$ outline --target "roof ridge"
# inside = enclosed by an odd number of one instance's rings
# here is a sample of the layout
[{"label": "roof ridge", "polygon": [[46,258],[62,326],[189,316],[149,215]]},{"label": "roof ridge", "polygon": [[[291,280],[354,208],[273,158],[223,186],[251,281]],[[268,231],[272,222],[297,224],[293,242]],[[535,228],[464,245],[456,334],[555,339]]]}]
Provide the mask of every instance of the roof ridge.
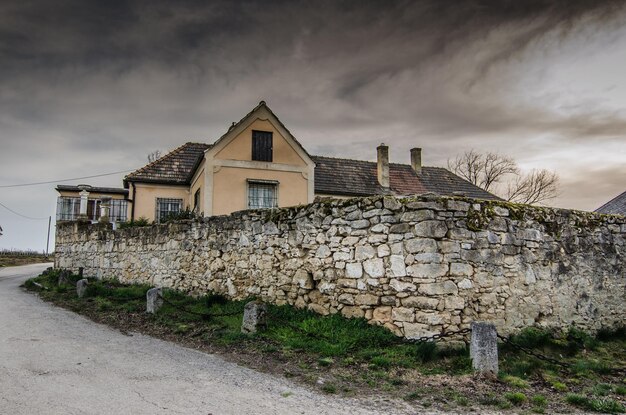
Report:
[{"label": "roof ridge", "polygon": [[142,172],[149,167],[150,167],[166,158],[178,153],[178,152],[182,151],[182,149],[190,144],[200,144],[198,143],[187,142],[172,150],[166,153],[166,154],[136,170],[125,176],[125,178],[136,174]]},{"label": "roof ridge", "polygon": [[597,212],[601,210],[611,204],[615,201],[619,199],[623,196],[626,195],[626,191],[623,191],[623,192],[611,199],[605,203],[601,206],[594,210],[594,212]]},{"label": "roof ridge", "polygon": [[[343,160],[363,162],[375,164],[377,163],[376,161],[364,160],[351,158],[339,157],[327,156],[311,155],[311,158],[324,158],[336,160]],[[406,163],[402,163],[392,162],[388,164],[390,165],[401,166],[408,167],[406,166],[411,167],[411,165]],[[422,168],[436,168],[448,170],[444,167],[434,166],[422,166]]]}]

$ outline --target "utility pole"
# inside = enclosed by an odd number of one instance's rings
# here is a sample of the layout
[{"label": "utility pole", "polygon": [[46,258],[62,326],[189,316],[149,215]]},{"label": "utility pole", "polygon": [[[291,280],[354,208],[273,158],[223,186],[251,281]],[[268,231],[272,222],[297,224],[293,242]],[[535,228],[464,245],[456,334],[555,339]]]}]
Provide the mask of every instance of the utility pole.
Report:
[{"label": "utility pole", "polygon": [[46,250],[46,258],[48,255],[49,245],[49,241],[51,225],[51,216],[49,216],[48,227],[47,237]]}]

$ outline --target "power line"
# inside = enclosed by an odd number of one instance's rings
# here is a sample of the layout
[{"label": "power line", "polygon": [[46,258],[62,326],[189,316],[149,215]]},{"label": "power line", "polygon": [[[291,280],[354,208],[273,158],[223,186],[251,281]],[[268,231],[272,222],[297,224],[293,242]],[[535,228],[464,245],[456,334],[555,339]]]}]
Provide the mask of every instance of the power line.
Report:
[{"label": "power line", "polygon": [[9,211],[21,217],[32,220],[48,220],[49,218],[50,217],[41,218],[37,218],[26,216],[17,212],[12,209],[1,203],[0,204],[0,205]]},{"label": "power line", "polygon": [[0,185],[0,188],[9,188],[29,186],[48,184],[78,180],[94,178],[113,175],[122,173],[126,173],[134,171],[134,170],[127,170],[108,173],[81,177],[66,179],[55,180],[49,181],[29,183],[9,185]]}]

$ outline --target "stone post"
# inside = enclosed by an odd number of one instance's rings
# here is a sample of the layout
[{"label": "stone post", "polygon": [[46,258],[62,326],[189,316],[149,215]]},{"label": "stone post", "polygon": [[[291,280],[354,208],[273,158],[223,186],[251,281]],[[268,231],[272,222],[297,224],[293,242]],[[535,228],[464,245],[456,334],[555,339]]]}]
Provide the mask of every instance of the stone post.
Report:
[{"label": "stone post", "polygon": [[86,279],[82,279],[76,282],[76,289],[77,295],[79,298],[83,298],[87,288],[88,284],[88,280]]},{"label": "stone post", "polygon": [[497,332],[494,324],[485,322],[471,322],[471,329],[470,355],[472,362],[472,366],[475,371],[484,374],[498,375],[498,363]]},{"label": "stone post", "polygon": [[102,197],[101,199],[100,210],[100,216],[99,221],[102,223],[109,223],[110,207],[111,197]]},{"label": "stone post", "polygon": [[389,147],[382,143],[377,148],[377,178],[380,185],[385,188],[389,188],[390,184],[389,177]]},{"label": "stone post", "polygon": [[89,191],[87,190],[91,189],[91,186],[87,185],[80,185],[77,187],[81,190],[79,193],[80,197],[80,201],[79,218],[82,219],[87,219],[87,215],[88,201]]},{"label": "stone post", "polygon": [[151,314],[155,314],[163,305],[162,292],[162,288],[153,288],[148,290],[146,294],[146,312]]},{"label": "stone post", "polygon": [[254,333],[261,329],[264,329],[267,325],[266,317],[267,311],[267,306],[264,302],[258,301],[252,301],[246,304],[244,308],[244,312],[241,330],[243,334]]}]

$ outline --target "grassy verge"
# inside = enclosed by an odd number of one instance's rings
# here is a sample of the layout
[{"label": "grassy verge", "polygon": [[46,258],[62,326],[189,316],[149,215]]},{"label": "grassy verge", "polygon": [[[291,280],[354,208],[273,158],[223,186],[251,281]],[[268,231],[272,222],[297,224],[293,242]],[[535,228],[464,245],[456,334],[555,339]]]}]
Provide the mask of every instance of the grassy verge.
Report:
[{"label": "grassy verge", "polygon": [[32,264],[50,262],[54,261],[52,256],[48,257],[44,255],[0,255],[0,267],[16,266]]},{"label": "grassy verge", "polygon": [[305,383],[326,393],[353,396],[371,395],[371,392],[406,400],[418,408],[433,408],[463,412],[488,407],[538,413],[567,412],[577,408],[587,411],[619,413],[624,411],[625,374],[613,372],[609,368],[626,366],[626,336],[623,332],[603,334],[593,338],[573,329],[559,336],[531,328],[512,339],[517,343],[571,364],[572,368],[566,370],[503,345],[500,351],[501,372],[498,379],[480,379],[472,375],[468,349],[442,349],[433,343],[410,344],[401,341],[385,329],[367,324],[365,320],[343,318],[337,315],[323,316],[288,306],[269,306],[267,330],[253,335],[240,334],[241,322],[245,301],[228,301],[216,295],[193,298],[179,292],[166,290],[163,295],[168,300],[156,315],[145,314],[145,293],[151,287],[139,285],[124,285],[111,280],[90,281],[85,298],[78,299],[73,285],[78,277],[72,276],[68,284],[57,286],[58,273],[52,271],[25,283],[25,288],[36,291],[44,299],[120,329],[124,333],[136,331],[181,343],[189,347],[220,354],[233,361]]}]

